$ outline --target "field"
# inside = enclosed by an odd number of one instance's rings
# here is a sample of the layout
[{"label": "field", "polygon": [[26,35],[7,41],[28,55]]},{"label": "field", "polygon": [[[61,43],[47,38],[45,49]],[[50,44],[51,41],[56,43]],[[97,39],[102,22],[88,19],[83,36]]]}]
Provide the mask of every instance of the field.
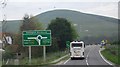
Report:
[{"label": "field", "polygon": [[120,62],[118,62],[118,59],[120,56],[118,53],[119,49],[118,50],[118,45],[110,45],[106,46],[106,49],[101,52],[104,57],[108,60],[115,64],[116,65],[120,65]]},{"label": "field", "polygon": [[[43,56],[42,56],[38,58],[32,58],[31,63],[31,65],[45,65],[54,64],[60,61],[54,62],[53,61],[54,61],[68,54],[68,51],[64,51],[60,52],[56,51],[58,52],[48,53],[46,55],[46,61],[44,63],[43,58]],[[19,65],[29,65],[29,61],[28,57],[26,57],[24,58],[19,60]],[[8,65],[16,65],[14,59],[10,61],[9,61]],[[51,63],[52,61],[53,63]],[[64,58],[63,57],[63,59],[64,59]]]}]

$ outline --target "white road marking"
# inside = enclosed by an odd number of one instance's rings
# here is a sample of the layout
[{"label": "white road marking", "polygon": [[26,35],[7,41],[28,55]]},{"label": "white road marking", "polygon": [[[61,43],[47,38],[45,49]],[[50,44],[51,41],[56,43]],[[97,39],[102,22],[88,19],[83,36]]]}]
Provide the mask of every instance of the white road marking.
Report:
[{"label": "white road marking", "polygon": [[89,65],[87,59],[86,60],[86,64]]},{"label": "white road marking", "polygon": [[106,60],[103,56],[100,51],[102,50],[99,50],[99,53],[103,60],[110,65],[114,65],[112,64]]},{"label": "white road marking", "polygon": [[86,60],[86,64],[89,65],[87,59],[88,61],[88,56],[91,50],[91,47],[90,50],[87,55]]},{"label": "white road marking", "polygon": [[[66,64],[70,59],[70,58],[63,63]],[[85,49],[89,47],[91,46],[86,46],[86,48]]]},{"label": "white road marking", "polygon": [[9,58],[6,63],[7,65],[9,61]]},{"label": "white road marking", "polygon": [[89,65],[87,59],[88,61],[88,56],[91,50],[91,48],[87,55],[86,60],[86,64]]},{"label": "white road marking", "polygon": [[[86,64],[89,65],[87,59],[89,54],[91,50],[91,48],[89,52],[87,55],[86,60]],[[63,63],[65,64],[71,59],[69,58],[68,60]],[[88,47],[87,45],[85,49],[91,46],[92,45],[88,45]]]},{"label": "white road marking", "polygon": [[[107,61],[102,55],[100,51],[102,50],[99,50],[99,53],[103,60],[110,65],[114,65],[113,64]],[[89,65],[88,62],[88,57],[92,49],[90,49],[89,53],[87,55],[86,60],[86,64]],[[69,58],[68,60],[63,63],[65,64],[71,59]],[[88,48],[88,47],[87,46],[87,48]],[[86,48],[85,47],[85,49],[86,49]]]},{"label": "white road marking", "polygon": [[69,58],[68,60],[63,63],[65,64],[71,59]]},{"label": "white road marking", "polygon": [[[88,62],[88,56],[90,53],[92,49],[91,48],[90,46],[90,50],[88,54],[87,55],[86,60],[86,64],[89,65]],[[93,47],[95,47],[94,45]]]}]

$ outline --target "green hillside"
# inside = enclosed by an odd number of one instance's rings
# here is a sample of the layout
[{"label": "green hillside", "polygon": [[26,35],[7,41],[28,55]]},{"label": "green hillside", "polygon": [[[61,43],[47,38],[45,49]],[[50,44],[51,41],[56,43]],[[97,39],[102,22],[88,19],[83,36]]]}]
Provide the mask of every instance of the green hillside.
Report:
[{"label": "green hillside", "polygon": [[[84,13],[75,11],[67,10],[52,10],[54,11],[50,11],[37,15],[38,16],[34,16],[45,26],[42,26],[46,28],[48,24],[49,24],[51,20],[57,18],[55,17],[60,17],[68,19],[71,23],[72,21],[72,24],[78,24],[75,27],[77,30],[81,38],[85,36],[91,37],[93,36],[97,37],[101,36],[112,37],[117,36],[118,30],[118,20],[114,18],[107,17],[95,15],[89,14]],[[20,24],[21,26],[21,21],[17,20],[13,21],[8,21],[6,25],[7,26],[7,30],[6,31],[14,33],[17,33],[19,30]]]},{"label": "green hillside", "polygon": [[20,25],[21,27],[22,21],[20,20],[12,20],[14,21],[10,20],[12,21],[7,21],[7,23],[1,28],[3,28],[2,32],[7,32],[14,33],[18,33],[19,31]]}]

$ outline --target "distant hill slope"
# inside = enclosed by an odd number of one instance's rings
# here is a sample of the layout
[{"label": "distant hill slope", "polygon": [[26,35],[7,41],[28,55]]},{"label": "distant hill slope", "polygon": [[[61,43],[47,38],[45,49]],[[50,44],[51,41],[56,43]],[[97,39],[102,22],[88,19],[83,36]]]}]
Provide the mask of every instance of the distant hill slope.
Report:
[{"label": "distant hill slope", "polygon": [[1,28],[3,28],[2,32],[6,32],[15,33],[19,32],[20,27],[22,24],[22,20],[12,20],[14,21],[10,20],[12,21],[6,21],[8,22],[4,25],[5,26]]},{"label": "distant hill slope", "polygon": [[[43,27],[45,27],[46,28],[48,24],[49,24],[51,20],[57,18],[55,17],[60,17],[68,19],[72,24],[77,24],[77,26],[75,27],[77,30],[80,36],[80,37],[87,36],[99,36],[103,35],[108,36],[112,36],[117,35],[118,27],[117,29],[118,23],[117,25],[118,21],[118,20],[113,18],[101,16],[89,14],[79,12],[75,11],[67,10],[52,10],[54,11],[49,11],[35,16],[41,23],[42,21]],[[6,31],[14,33],[17,33],[19,30],[20,24],[21,26],[21,21],[19,20],[15,20],[17,21],[8,21],[6,25],[7,26],[7,30]]]}]

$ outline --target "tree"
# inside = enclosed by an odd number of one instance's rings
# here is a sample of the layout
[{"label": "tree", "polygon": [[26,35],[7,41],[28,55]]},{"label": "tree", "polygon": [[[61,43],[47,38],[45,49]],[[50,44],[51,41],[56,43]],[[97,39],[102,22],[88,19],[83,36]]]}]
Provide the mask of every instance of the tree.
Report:
[{"label": "tree", "polygon": [[[22,33],[23,31],[34,30],[43,30],[42,25],[39,21],[36,21],[38,20],[34,17],[31,17],[27,14],[25,14],[24,18],[23,16],[22,25],[20,27],[20,31],[18,35],[16,35],[17,37],[16,36],[15,41],[16,43],[14,44],[19,45],[17,52],[20,52],[26,54],[28,53],[28,47],[23,47],[22,42]],[[42,47],[32,47],[32,53],[33,57],[37,56],[35,57],[40,56],[40,53],[42,53],[41,50],[42,52]],[[39,54],[38,55],[38,53],[39,53]]]},{"label": "tree", "polygon": [[[67,19],[63,18],[55,18],[57,19],[53,19],[50,24],[49,24],[47,29],[50,30],[51,30],[52,36],[52,38],[58,39],[56,40],[58,45],[58,46],[60,50],[64,50],[66,47],[66,41],[70,41],[74,40],[77,36],[76,30],[74,29],[72,25]],[[53,42],[53,44],[54,44],[54,43]]]},{"label": "tree", "polygon": [[20,31],[31,30],[38,30],[43,29],[42,26],[42,24],[38,21],[37,20],[35,17],[29,17],[28,13],[27,15],[26,13],[25,16],[23,18],[23,22],[21,23],[23,23],[20,28]]}]

